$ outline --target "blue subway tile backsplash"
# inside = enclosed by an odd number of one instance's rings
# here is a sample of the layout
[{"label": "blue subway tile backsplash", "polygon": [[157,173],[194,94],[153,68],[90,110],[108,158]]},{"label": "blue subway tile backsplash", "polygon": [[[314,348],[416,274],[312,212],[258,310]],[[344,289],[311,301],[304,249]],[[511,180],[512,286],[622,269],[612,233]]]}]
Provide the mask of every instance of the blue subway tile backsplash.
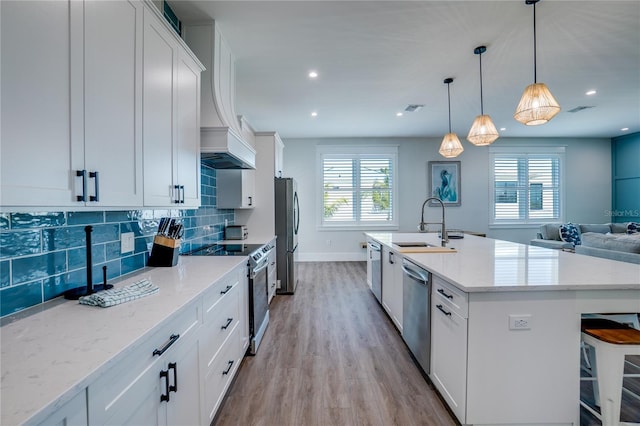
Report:
[{"label": "blue subway tile backsplash", "polygon": [[[215,205],[216,184],[215,170],[203,164],[201,168],[201,207],[197,209],[182,210],[170,209],[146,209],[113,211],[33,212],[0,212],[0,316],[5,316],[60,296],[66,290],[86,285],[86,226],[91,225],[93,276],[94,283],[102,283],[103,266],[107,266],[106,273],[110,280],[146,267],[160,218],[171,217],[185,226],[185,234],[181,243],[181,252],[190,251],[223,239],[225,219],[232,225],[235,219],[234,209],[217,209]],[[134,232],[134,252],[120,253],[120,235],[126,232]]]}]

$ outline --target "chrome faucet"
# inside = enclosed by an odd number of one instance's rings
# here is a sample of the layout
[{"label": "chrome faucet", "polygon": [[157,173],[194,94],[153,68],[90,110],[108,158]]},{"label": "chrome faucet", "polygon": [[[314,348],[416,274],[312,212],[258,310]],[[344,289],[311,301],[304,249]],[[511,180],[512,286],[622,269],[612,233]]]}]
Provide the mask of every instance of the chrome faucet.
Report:
[{"label": "chrome faucet", "polygon": [[[424,202],[422,206],[421,220],[419,226],[419,232],[426,232],[427,230],[425,225],[432,224],[441,224],[441,244],[443,248],[449,241],[445,226],[445,208],[444,204],[440,198],[434,197],[428,197]],[[424,222],[424,209],[426,205],[429,201],[436,201],[440,203],[442,211],[442,221],[438,223],[439,222]]]}]

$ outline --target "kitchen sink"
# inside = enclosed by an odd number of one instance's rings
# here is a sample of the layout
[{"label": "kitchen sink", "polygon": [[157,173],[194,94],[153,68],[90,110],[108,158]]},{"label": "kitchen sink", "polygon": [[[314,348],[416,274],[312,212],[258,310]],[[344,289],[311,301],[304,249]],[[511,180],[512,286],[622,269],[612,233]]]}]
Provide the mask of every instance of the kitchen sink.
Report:
[{"label": "kitchen sink", "polygon": [[434,245],[426,243],[427,242],[394,242],[393,244],[399,247],[405,248],[410,247],[435,247]]}]

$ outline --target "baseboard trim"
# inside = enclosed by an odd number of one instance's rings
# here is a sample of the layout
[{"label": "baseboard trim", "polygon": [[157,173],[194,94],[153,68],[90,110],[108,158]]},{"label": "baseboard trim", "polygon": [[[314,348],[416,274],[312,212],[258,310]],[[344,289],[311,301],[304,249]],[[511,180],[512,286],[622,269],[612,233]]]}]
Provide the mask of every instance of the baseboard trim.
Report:
[{"label": "baseboard trim", "polygon": [[296,260],[300,262],[306,262],[323,261],[328,262],[351,261],[366,261],[366,253],[358,253],[348,252],[346,253],[300,253]]}]

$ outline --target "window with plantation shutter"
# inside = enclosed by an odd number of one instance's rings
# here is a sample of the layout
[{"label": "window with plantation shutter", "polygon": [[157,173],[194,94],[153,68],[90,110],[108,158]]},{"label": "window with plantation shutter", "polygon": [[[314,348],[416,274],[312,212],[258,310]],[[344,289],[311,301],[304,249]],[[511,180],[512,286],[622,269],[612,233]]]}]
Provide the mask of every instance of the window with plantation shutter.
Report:
[{"label": "window with plantation shutter", "polygon": [[564,147],[532,148],[512,147],[491,148],[491,169],[490,198],[493,209],[491,217],[493,225],[506,224],[537,224],[547,222],[561,222],[563,218],[563,209],[562,196],[563,186],[562,171],[564,160]]},{"label": "window with plantation shutter", "polygon": [[368,228],[397,226],[396,211],[396,173],[397,147],[350,147],[318,146],[318,159],[321,190],[321,226],[329,228],[343,227],[348,228],[364,227]]}]

